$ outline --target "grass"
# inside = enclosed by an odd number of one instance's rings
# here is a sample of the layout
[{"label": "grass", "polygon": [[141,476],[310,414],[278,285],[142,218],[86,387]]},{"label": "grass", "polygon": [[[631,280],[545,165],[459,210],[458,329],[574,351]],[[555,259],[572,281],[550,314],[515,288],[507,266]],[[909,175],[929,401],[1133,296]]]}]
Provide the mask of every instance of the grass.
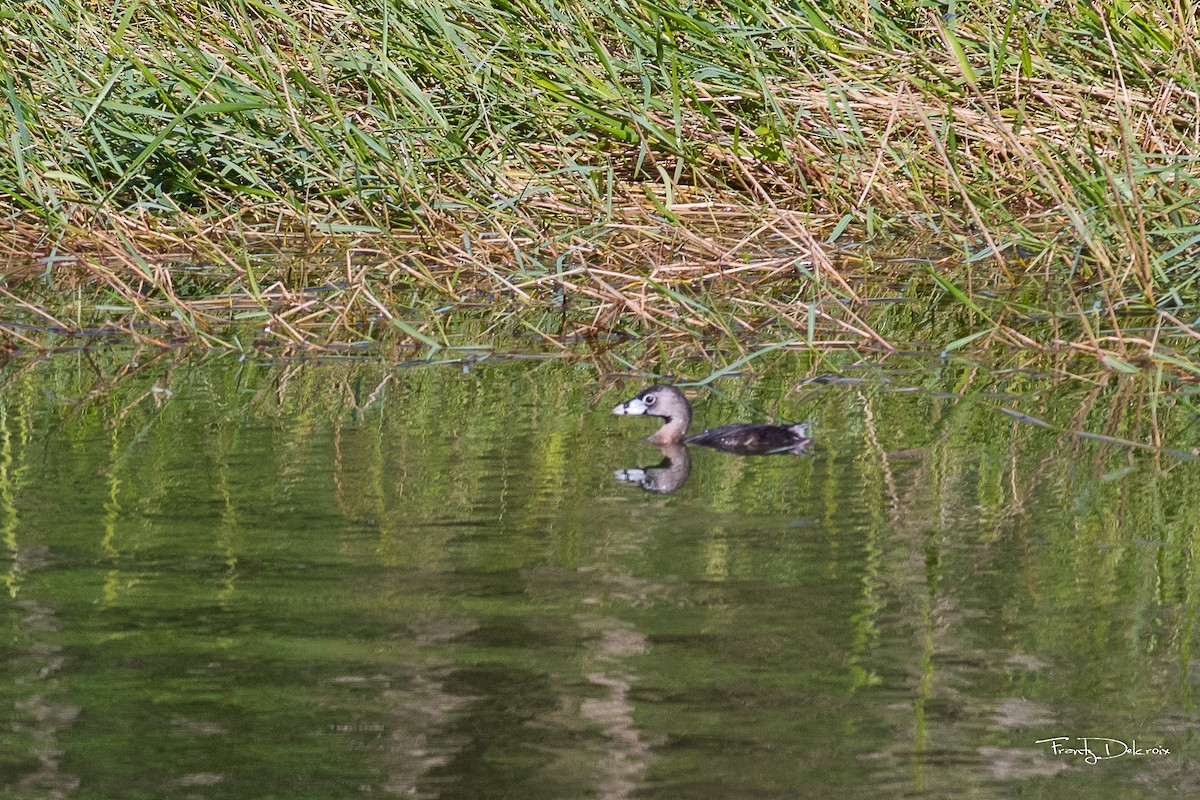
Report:
[{"label": "grass", "polygon": [[950,10],[921,3],[501,2],[214,2],[113,6],[72,0],[0,8],[0,205],[9,267],[1,335],[16,349],[52,347],[56,335],[97,326],[153,342],[237,348],[251,325],[260,344],[328,348],[395,342],[433,348],[486,340],[500,330],[523,331],[555,347],[574,337],[655,336],[669,342],[723,341],[731,362],[763,347],[978,350],[998,345],[1085,356],[1119,372],[1156,367],[1191,377],[1198,372],[1200,87],[1195,10],[1182,3],[952,3]]}]

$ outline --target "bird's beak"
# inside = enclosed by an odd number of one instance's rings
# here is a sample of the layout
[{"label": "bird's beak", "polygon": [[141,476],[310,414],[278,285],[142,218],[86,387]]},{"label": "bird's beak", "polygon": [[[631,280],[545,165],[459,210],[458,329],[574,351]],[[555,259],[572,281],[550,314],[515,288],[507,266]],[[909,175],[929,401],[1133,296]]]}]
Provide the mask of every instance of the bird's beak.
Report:
[{"label": "bird's beak", "polygon": [[616,415],[644,415],[647,411],[647,406],[643,401],[637,398],[633,398],[622,403],[617,404],[613,409],[612,413]]}]

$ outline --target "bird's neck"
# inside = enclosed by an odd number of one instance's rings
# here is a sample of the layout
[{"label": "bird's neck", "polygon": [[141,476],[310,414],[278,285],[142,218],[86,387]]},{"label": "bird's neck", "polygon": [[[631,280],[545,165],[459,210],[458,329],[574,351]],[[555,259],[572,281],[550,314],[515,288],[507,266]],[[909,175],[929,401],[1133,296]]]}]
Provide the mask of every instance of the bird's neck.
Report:
[{"label": "bird's neck", "polygon": [[666,419],[663,425],[651,436],[646,440],[654,444],[663,445],[676,444],[683,441],[685,435],[690,422],[690,413],[680,413]]}]

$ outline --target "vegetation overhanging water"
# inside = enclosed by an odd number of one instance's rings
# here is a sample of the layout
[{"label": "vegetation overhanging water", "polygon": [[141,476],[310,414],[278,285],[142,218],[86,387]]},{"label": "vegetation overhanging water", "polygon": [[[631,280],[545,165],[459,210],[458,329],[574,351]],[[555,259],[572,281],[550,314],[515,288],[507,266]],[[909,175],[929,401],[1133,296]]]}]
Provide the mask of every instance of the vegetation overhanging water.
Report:
[{"label": "vegetation overhanging water", "polygon": [[[0,196],[10,263],[0,335],[15,349],[53,346],[12,319],[28,313],[62,331],[78,331],[96,317],[142,340],[237,348],[228,317],[263,319],[271,343],[313,348],[357,342],[443,344],[438,309],[480,302],[505,305],[500,319],[551,339],[580,335],[689,335],[733,353],[750,330],[766,345],[903,349],[918,340],[938,350],[985,351],[996,344],[1076,354],[1115,370],[1196,375],[1197,141],[1197,22],[1189,6],[1172,3],[955,3],[949,13],[920,3],[448,3],[340,1],[320,5],[233,0],[209,6],[29,2],[0,9],[0,66],[5,77],[0,148]],[[863,305],[896,292],[957,309],[958,324],[893,330]],[[298,243],[335,256],[323,261],[261,258],[264,249],[293,251]],[[922,269],[898,272],[886,265],[915,239]]]}]

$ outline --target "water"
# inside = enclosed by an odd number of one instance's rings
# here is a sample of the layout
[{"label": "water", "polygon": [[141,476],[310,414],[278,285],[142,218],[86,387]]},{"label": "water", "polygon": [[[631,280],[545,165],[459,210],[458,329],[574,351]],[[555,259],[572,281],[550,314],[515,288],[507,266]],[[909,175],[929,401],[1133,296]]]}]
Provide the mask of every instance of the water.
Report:
[{"label": "water", "polygon": [[[686,481],[656,492],[616,479],[617,471],[658,466],[665,456],[640,440],[653,423],[607,412],[645,383],[616,384],[588,360],[392,368],[372,362],[266,364],[89,354],[8,366],[0,378],[0,529],[6,542],[0,782],[10,798],[341,798],[359,796],[470,798],[1144,797],[1196,791],[1195,694],[1197,475],[1192,462],[1113,440],[1193,447],[1196,417],[1167,397],[1149,401],[1127,377],[1080,385],[1025,373],[993,378],[948,363],[902,375],[866,370],[858,383],[804,383],[818,372],[801,359],[783,359],[762,375],[695,392],[698,427],[777,414],[816,422],[812,455],[742,458],[693,447]],[[1084,748],[1081,737],[1111,737],[1145,751],[1092,763],[1052,747]],[[1045,420],[1050,429],[1016,420],[1011,411]]]}]

